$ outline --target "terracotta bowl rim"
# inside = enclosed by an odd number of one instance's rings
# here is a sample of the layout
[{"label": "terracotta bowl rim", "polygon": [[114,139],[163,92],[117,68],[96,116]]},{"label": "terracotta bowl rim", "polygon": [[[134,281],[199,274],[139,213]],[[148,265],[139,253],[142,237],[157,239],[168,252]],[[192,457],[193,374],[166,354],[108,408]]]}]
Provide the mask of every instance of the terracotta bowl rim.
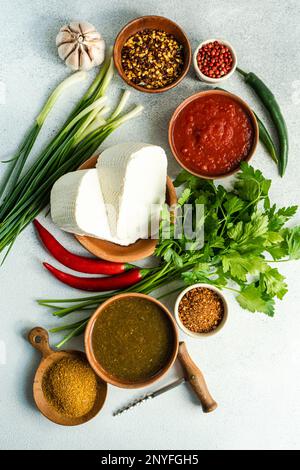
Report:
[{"label": "terracotta bowl rim", "polygon": [[[114,295],[99,306],[93,314],[88,323],[85,332],[84,340],[86,353],[88,361],[95,372],[101,379],[110,384],[122,388],[142,388],[152,384],[161,378],[167,373],[174,363],[178,354],[179,340],[179,334],[176,322],[173,316],[167,307],[158,300],[148,295],[139,293],[125,293]],[[108,374],[101,366],[93,354],[92,343],[92,335],[94,326],[97,319],[108,305],[121,298],[127,298],[130,297],[136,297],[145,299],[158,305],[167,316],[171,323],[174,335],[174,344],[173,351],[170,358],[164,367],[155,375],[147,380],[136,382],[122,381]]]},{"label": "terracotta bowl rim", "polygon": [[224,174],[211,176],[207,175],[203,175],[192,170],[183,164],[177,153],[173,140],[173,133],[176,120],[179,114],[188,104],[202,96],[212,94],[217,94],[225,96],[229,96],[243,106],[243,107],[249,116],[252,124],[254,133],[252,146],[247,156],[241,161],[249,162],[253,156],[256,150],[259,138],[259,130],[257,120],[250,106],[241,98],[239,96],[227,91],[212,89],[211,89],[198,92],[188,97],[176,108],[169,122],[168,135],[169,145],[174,157],[180,166],[193,175],[204,179],[215,180],[228,177],[240,171],[240,166],[229,172]]},{"label": "terracotta bowl rim", "polygon": [[[175,87],[182,81],[189,71],[192,59],[192,52],[191,45],[186,33],[184,31],[177,23],[170,19],[166,17],[158,15],[145,15],[137,17],[125,24],[116,37],[113,48],[113,53],[114,63],[118,73],[123,80],[130,86],[134,88],[139,91],[152,94],[165,92]],[[171,24],[181,33],[184,38],[185,45],[183,44],[184,49],[184,53],[186,57],[186,62],[184,66],[181,74],[175,81],[164,87],[157,89],[148,89],[139,85],[132,83],[126,76],[122,68],[119,64],[118,59],[120,53],[116,53],[119,46],[121,52],[121,37],[129,28],[147,18],[151,18],[153,21],[158,20],[162,20],[162,22]],[[130,35],[128,33],[127,39]]]}]

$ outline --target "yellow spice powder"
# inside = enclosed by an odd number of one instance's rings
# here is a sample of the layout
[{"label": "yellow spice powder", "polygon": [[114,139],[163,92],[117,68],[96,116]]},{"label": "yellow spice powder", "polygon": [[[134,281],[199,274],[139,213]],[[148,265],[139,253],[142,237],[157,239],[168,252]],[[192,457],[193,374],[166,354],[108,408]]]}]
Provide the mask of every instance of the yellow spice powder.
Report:
[{"label": "yellow spice powder", "polygon": [[48,402],[60,413],[69,417],[81,417],[87,414],[94,406],[97,396],[97,377],[87,361],[83,358],[73,358],[65,357],[52,364],[45,372],[42,383],[43,392]]}]

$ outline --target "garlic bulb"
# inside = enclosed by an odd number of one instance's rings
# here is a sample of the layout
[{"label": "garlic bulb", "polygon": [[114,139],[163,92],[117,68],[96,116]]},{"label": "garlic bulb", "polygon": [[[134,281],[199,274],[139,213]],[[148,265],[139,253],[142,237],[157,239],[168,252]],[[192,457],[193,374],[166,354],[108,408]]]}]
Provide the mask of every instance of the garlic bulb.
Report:
[{"label": "garlic bulb", "polygon": [[71,22],[71,23],[62,27],[56,38],[56,44],[58,47],[58,53],[61,59],[63,59],[68,67],[75,71],[80,70],[89,70],[95,66],[99,65],[103,62],[105,54],[105,45],[104,41],[93,25],[87,22]]}]

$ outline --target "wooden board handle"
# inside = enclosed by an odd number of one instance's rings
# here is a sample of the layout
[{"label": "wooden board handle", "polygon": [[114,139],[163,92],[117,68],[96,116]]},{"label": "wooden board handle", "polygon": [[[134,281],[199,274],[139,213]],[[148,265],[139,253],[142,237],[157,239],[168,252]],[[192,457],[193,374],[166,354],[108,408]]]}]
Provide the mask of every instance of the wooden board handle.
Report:
[{"label": "wooden board handle", "polygon": [[184,342],[180,342],[179,345],[178,355],[178,359],[182,366],[184,372],[184,376],[191,386],[194,392],[199,399],[202,406],[203,412],[208,413],[214,411],[218,405],[212,397],[207,387],[203,374],[193,361],[190,356],[187,350],[186,346]]},{"label": "wooden board handle", "polygon": [[36,327],[31,330],[28,335],[28,339],[32,346],[36,349],[41,352],[42,356],[45,357],[49,356],[54,351],[50,348],[49,343],[49,337],[48,332],[44,329],[40,327]]}]

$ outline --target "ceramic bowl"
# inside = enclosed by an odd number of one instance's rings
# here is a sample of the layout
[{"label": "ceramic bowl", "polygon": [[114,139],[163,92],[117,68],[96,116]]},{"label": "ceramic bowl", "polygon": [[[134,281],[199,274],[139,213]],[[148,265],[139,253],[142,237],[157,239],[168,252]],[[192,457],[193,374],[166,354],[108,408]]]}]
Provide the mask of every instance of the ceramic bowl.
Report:
[{"label": "ceramic bowl", "polygon": [[[75,237],[83,247],[96,256],[107,261],[118,262],[130,262],[137,261],[152,255],[154,253],[158,240],[156,239],[140,239],[131,245],[125,246],[120,245],[107,241],[95,238],[89,236],[75,235]],[[177,197],[175,188],[170,178],[167,176],[166,189],[166,202],[171,207],[177,203]],[[95,168],[97,160],[100,157],[98,155],[91,157],[78,168],[82,170]]]},{"label": "ceramic bowl", "polygon": [[[179,295],[176,300],[175,307],[175,318],[178,325],[181,330],[188,335],[194,338],[203,338],[212,336],[219,332],[224,326],[227,320],[228,316],[228,303],[221,290],[210,284],[201,283],[197,283],[188,287],[182,291]],[[224,309],[224,313],[223,318],[219,325],[213,331],[206,333],[197,333],[192,331],[185,327],[181,320],[179,316],[179,306],[182,299],[186,293],[195,288],[200,288],[198,287],[207,288],[215,292],[221,299],[223,303]]]},{"label": "ceramic bowl", "polygon": [[249,105],[238,96],[223,90],[208,90],[199,92],[189,97],[185,100],[177,107],[172,116],[169,125],[168,136],[170,145],[173,155],[181,167],[193,175],[206,179],[220,179],[234,174],[239,171],[240,167],[239,166],[231,171],[224,174],[211,176],[195,172],[185,165],[181,160],[180,156],[177,151],[174,142],[174,131],[176,120],[180,112],[188,105],[195,100],[206,95],[217,95],[229,96],[241,105],[249,117],[253,128],[253,141],[252,146],[247,156],[243,161],[249,162],[256,150],[259,138],[259,131],[257,121],[255,116]]},{"label": "ceramic bowl", "polygon": [[[142,16],[131,21],[122,28],[115,41],[113,55],[116,68],[119,74],[128,85],[142,92],[151,93],[159,93],[164,92],[176,86],[186,75],[189,69],[191,61],[191,47],[188,38],[182,29],[174,22],[162,16]],[[184,53],[184,63],[182,72],[180,76],[170,84],[162,88],[156,89],[148,89],[142,86],[134,84],[129,80],[124,72],[121,61],[121,54],[123,46],[129,37],[144,29],[159,29],[173,35],[183,47]]]},{"label": "ceramic bowl", "polygon": [[[235,51],[232,45],[227,41],[220,39],[209,39],[199,44],[194,53],[193,58],[193,64],[196,74],[201,81],[212,84],[219,84],[231,77],[235,71],[237,66],[237,56]],[[209,77],[201,72],[198,65],[197,58],[198,52],[204,45],[216,41],[226,46],[230,51],[232,55],[233,60],[232,69],[225,75],[219,78],[213,78]]]},{"label": "ceramic bowl", "polygon": [[[88,360],[91,366],[99,377],[106,382],[121,388],[139,388],[148,386],[155,382],[165,375],[172,366],[177,356],[179,344],[178,335],[178,329],[175,321],[172,315],[164,305],[153,297],[147,295],[136,293],[129,293],[127,294],[120,294],[112,297],[99,306],[89,321],[85,334],[85,348]],[[167,316],[170,321],[170,324],[173,330],[174,340],[173,351],[168,361],[162,369],[158,373],[146,380],[139,382],[122,381],[111,375],[103,368],[94,355],[92,345],[92,338],[94,326],[96,321],[103,313],[106,307],[116,301],[122,298],[132,298],[134,297],[143,298],[158,305],[163,313]]]}]

